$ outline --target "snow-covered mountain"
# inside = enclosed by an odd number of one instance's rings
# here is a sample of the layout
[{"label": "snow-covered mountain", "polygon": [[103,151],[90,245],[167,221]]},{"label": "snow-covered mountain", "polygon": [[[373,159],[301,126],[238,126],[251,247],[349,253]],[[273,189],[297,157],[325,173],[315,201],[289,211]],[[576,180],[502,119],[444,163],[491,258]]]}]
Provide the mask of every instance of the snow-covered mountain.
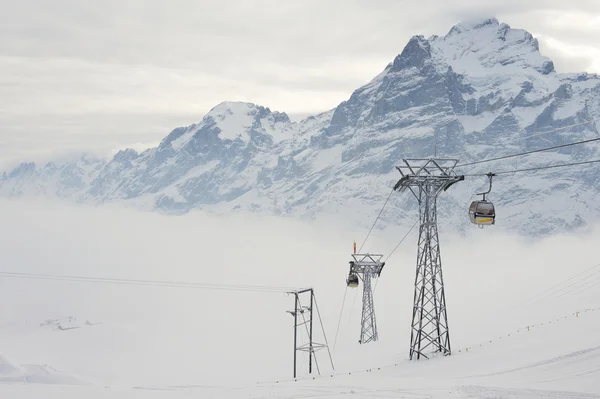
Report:
[{"label": "snow-covered mountain", "polygon": [[[62,165],[24,164],[0,177],[0,196],[14,196],[36,193],[93,203],[124,201],[133,205],[179,214],[199,207],[218,214],[239,209],[305,217],[338,216],[367,225],[371,224],[400,174],[394,168],[404,158],[440,157],[460,159],[461,163],[541,148],[598,136],[597,122],[600,118],[600,77],[592,74],[562,74],[555,71],[552,61],[540,54],[537,40],[527,31],[513,28],[493,18],[454,26],[445,36],[413,36],[403,50],[381,73],[332,110],[294,123],[285,114],[249,103],[225,102],[214,107],[199,123],[173,130],[157,147],[138,153],[133,150],[120,151],[109,162],[84,160]],[[600,188],[596,164],[497,176],[489,198],[497,204],[497,228],[506,228],[528,234],[543,234],[576,228],[599,218]],[[520,169],[535,166],[600,158],[599,146],[595,143],[456,169],[461,174]],[[440,197],[439,217],[459,229],[468,227],[467,208],[475,193],[488,187],[485,177],[468,177]],[[411,225],[417,212],[413,196],[396,194],[381,217],[383,225],[390,222]]]}]

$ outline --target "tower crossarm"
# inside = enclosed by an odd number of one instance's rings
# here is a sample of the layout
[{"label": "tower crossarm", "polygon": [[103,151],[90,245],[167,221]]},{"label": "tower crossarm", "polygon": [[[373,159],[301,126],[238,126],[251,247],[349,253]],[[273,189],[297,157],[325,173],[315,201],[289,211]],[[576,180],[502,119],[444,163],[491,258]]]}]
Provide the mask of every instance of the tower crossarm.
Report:
[{"label": "tower crossarm", "polygon": [[362,278],[367,273],[377,278],[380,274],[385,264],[385,262],[380,261],[383,255],[373,254],[353,254],[352,256],[354,260],[350,262],[350,272],[361,276]]},{"label": "tower crossarm", "polygon": [[454,169],[458,161],[454,159],[405,159],[402,165],[396,167],[402,176],[394,186],[394,191],[404,192],[408,188],[419,201],[420,199],[420,190],[427,186],[429,191],[428,194],[437,196],[442,191],[446,191],[449,187],[458,182],[464,180],[464,175],[457,175]]}]

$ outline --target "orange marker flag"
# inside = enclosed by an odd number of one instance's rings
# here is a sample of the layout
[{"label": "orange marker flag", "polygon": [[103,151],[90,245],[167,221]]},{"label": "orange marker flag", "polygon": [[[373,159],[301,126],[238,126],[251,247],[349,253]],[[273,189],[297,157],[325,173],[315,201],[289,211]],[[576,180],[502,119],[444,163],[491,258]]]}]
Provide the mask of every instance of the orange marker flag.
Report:
[{"label": "orange marker flag", "polygon": [[354,254],[356,254],[356,244],[355,240],[353,245],[354,249]]}]

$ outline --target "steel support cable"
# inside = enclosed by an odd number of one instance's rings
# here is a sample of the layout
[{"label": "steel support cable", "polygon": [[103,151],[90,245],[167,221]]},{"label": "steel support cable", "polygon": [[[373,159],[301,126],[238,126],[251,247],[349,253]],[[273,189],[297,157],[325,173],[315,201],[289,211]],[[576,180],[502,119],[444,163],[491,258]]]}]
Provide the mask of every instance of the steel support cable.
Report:
[{"label": "steel support cable", "polygon": [[334,353],[336,347],[339,330],[343,314],[343,311],[346,297],[348,288],[347,284],[344,293],[344,295],[340,312],[338,323],[334,340],[333,351]]},{"label": "steel support cable", "polygon": [[507,141],[510,142],[518,140],[525,140],[530,138],[537,137],[543,135],[560,131],[569,129],[573,127],[576,127],[600,121],[600,119],[592,119],[587,121],[575,124],[565,126],[546,131],[537,132],[533,132],[533,134],[527,136],[519,137],[515,137],[514,139]]},{"label": "steel support cable", "polygon": [[414,228],[419,222],[420,219],[418,217],[417,219],[410,229],[408,231],[404,236],[398,243],[395,247],[387,257],[384,262],[388,262],[387,261],[394,253],[398,248],[405,240]]},{"label": "steel support cable", "polygon": [[600,281],[599,281],[592,285],[586,287],[581,290],[574,293],[573,295],[578,295],[585,291],[586,291],[591,288],[598,287],[596,286],[600,285]]},{"label": "steel support cable", "polygon": [[[544,298],[549,299],[557,299],[563,297],[563,296],[576,291],[583,287],[591,282],[600,281],[600,278],[597,276],[600,274],[600,270],[598,270],[593,273],[589,274],[583,278],[573,281],[571,284],[567,285],[556,291],[551,293]],[[591,277],[595,277],[593,280]],[[591,281],[588,280],[592,279]]]},{"label": "steel support cable", "polygon": [[111,284],[115,284],[164,287],[205,289],[239,291],[268,292],[283,293],[297,289],[292,287],[260,286],[205,283],[192,283],[173,281],[147,280],[135,279],[96,277],[77,276],[67,275],[35,274],[31,273],[9,272],[0,271],[0,277],[31,279],[50,280],[81,282],[85,282]]},{"label": "steel support cable", "polygon": [[355,294],[353,302],[350,309],[350,313],[348,321],[346,325],[346,330],[349,327],[353,317],[353,310],[355,306],[358,295],[359,290],[355,290]]},{"label": "steel support cable", "polygon": [[600,278],[597,278],[590,281],[588,281],[580,286],[574,288],[555,297],[551,297],[548,299],[555,299],[557,300],[561,298],[568,298],[579,294],[589,289],[590,288],[595,287],[600,284]]},{"label": "steel support cable", "polygon": [[[585,161],[572,163],[550,165],[513,170],[494,172],[495,175],[509,174],[516,173],[532,171],[564,167],[581,165],[588,164],[596,163],[600,162],[600,159],[596,160]],[[477,173],[475,174],[464,174],[465,177],[486,176],[486,173]]]},{"label": "steel support cable", "polygon": [[[394,253],[398,248],[405,240],[414,228],[418,223],[420,219],[417,219],[410,229],[408,231],[395,247],[387,257],[384,262],[384,263],[388,261],[389,259]],[[373,290],[373,294],[375,293],[379,279],[380,278],[378,278],[375,283]]]},{"label": "steel support cable", "polygon": [[[569,278],[554,285],[539,293],[516,304],[511,307],[507,308],[506,311],[511,310],[515,308],[525,304],[533,300],[535,300],[529,304],[531,305],[535,304],[540,300],[544,299],[543,295],[550,292],[559,287],[579,277],[596,268],[600,267],[600,264],[597,264]],[[551,293],[550,295],[555,294]]]},{"label": "steel support cable", "polygon": [[561,127],[545,131],[541,131],[533,132],[529,135],[520,137],[514,137],[505,141],[503,141],[502,145],[509,143],[519,140],[525,140],[536,137],[565,130],[575,127],[577,127],[600,121],[600,118],[596,119],[592,119],[587,121]]},{"label": "steel support cable", "polygon": [[325,342],[325,345],[327,348],[330,360],[332,367],[333,370],[335,370],[331,352],[329,349],[329,346],[324,327],[321,317],[317,302],[316,297],[314,297],[314,303],[317,313],[321,327]]},{"label": "steel support cable", "polygon": [[464,164],[459,164],[455,167],[461,167],[474,165],[488,162],[506,159],[520,156],[527,155],[539,152],[547,151],[571,146],[593,142],[600,141],[600,137],[598,138],[590,139],[572,143],[569,143],[561,145],[545,148],[514,154],[498,157],[472,162]]},{"label": "steel support cable", "polygon": [[381,216],[391,197],[394,192],[394,190],[392,189],[384,204],[375,220],[368,233],[360,247],[358,252],[360,253],[363,247],[373,230],[377,222]]}]

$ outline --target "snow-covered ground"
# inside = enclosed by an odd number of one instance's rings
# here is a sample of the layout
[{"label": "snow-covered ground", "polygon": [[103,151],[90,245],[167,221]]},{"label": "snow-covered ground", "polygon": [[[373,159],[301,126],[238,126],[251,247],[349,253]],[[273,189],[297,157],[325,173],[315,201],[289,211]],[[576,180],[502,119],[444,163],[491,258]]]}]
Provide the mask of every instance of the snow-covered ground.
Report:
[{"label": "snow-covered ground", "polygon": [[[597,230],[581,236],[565,235],[533,240],[501,235],[492,228],[474,229],[464,236],[448,236],[441,225],[441,243],[453,355],[415,362],[407,360],[417,231],[413,232],[387,262],[374,294],[380,341],[359,346],[360,288],[344,290],[353,239],[360,245],[367,231],[241,214],[225,217],[211,217],[194,212],[182,217],[170,217],[107,206],[98,208],[19,200],[0,202],[0,272],[194,282],[234,285],[314,287],[336,369],[332,370],[325,351],[316,352],[320,373],[307,374],[306,357],[300,356],[298,381],[292,379],[292,318],[286,311],[293,307],[293,298],[281,292],[189,288],[42,279],[19,279],[0,275],[0,398],[235,398],[370,398],[600,398],[600,262],[596,256]],[[405,231],[391,228],[382,233],[374,231],[364,250],[389,254]],[[345,292],[345,305],[336,342],[336,329]]]}]

